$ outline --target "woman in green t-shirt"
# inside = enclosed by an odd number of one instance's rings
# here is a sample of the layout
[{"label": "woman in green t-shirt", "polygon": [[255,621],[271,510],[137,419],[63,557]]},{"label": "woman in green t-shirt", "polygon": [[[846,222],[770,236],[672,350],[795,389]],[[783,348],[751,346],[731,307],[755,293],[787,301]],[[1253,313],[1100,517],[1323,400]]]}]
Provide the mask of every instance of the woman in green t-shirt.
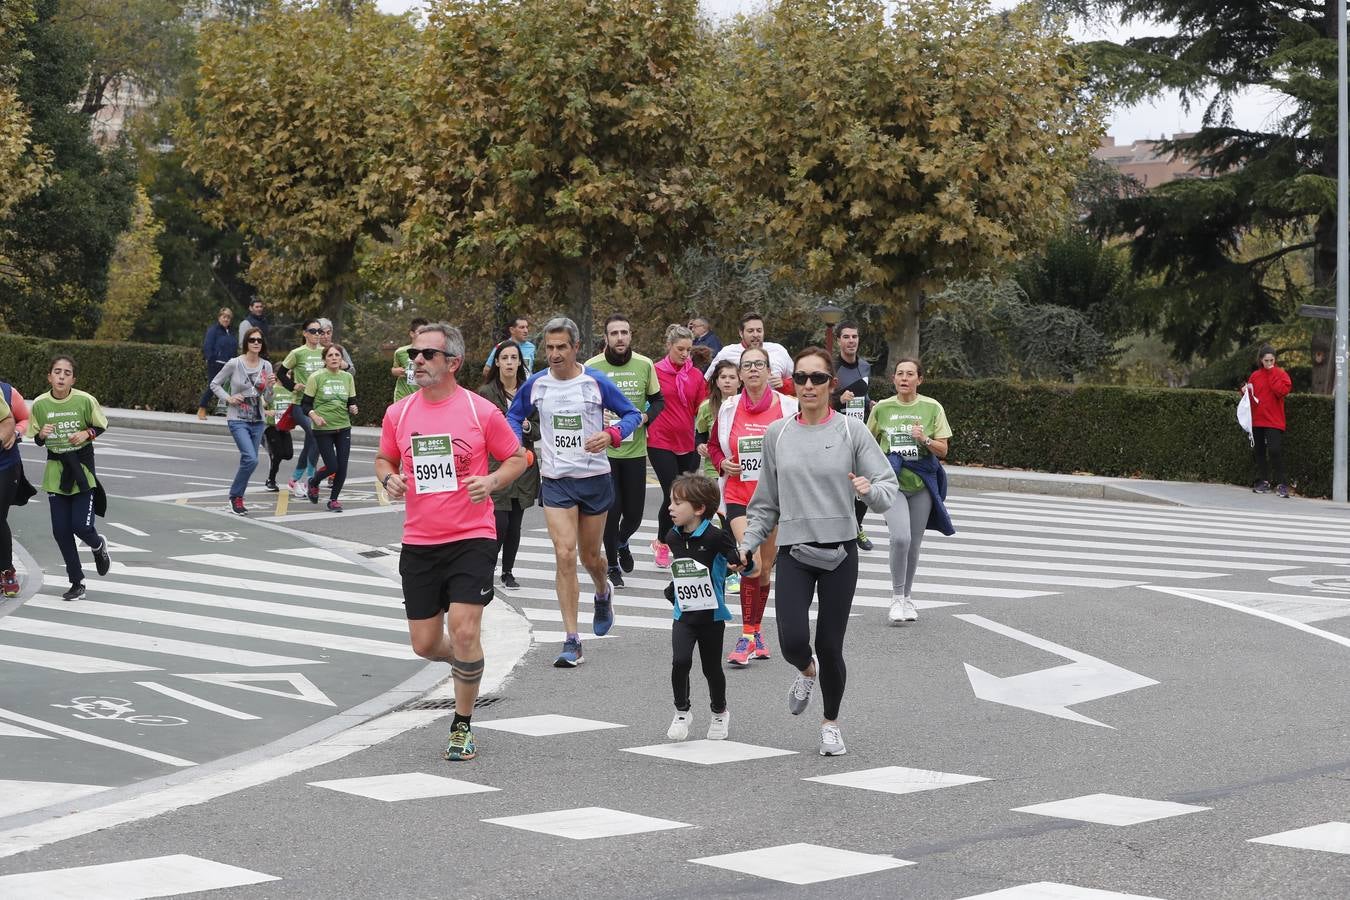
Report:
[{"label": "woman in green t-shirt", "polygon": [[936,486],[941,474],[941,460],[946,457],[952,432],[942,406],[937,400],[917,394],[923,380],[922,365],[917,359],[906,357],[896,363],[893,378],[896,395],[876,403],[868,419],[868,428],[897,469],[901,495],[884,515],[891,535],[889,558],[893,590],[888,619],[892,624],[917,621],[917,611],[910,594],[923,535],[936,505],[945,519],[942,503],[945,486],[935,491],[929,488],[930,479]]},{"label": "woman in green t-shirt", "polygon": [[307,481],[307,497],[313,503],[317,503],[321,484],[331,474],[335,474],[326,508],[332,512],[342,512],[343,508],[338,498],[346,477],[351,444],[351,416],[358,412],[354,380],[350,372],[342,370],[345,355],[341,345],[333,343],[323,350],[324,367],[306,380],[302,408],[312,423],[314,441],[324,464]]},{"label": "woman in green t-shirt", "polygon": [[84,574],[76,543],[77,537],[91,548],[99,576],[107,575],[111,564],[106,540],[98,534],[94,523],[102,493],[95,476],[93,441],[106,430],[108,423],[96,399],[88,393],[74,389],[75,365],[71,356],[57,356],[50,362],[48,378],[50,389],[31,404],[28,434],[38,446],[47,449],[47,461],[41,488],[48,493],[53,536],[62,554],[71,586],[62,596],[63,601],[77,600],[85,595]]}]

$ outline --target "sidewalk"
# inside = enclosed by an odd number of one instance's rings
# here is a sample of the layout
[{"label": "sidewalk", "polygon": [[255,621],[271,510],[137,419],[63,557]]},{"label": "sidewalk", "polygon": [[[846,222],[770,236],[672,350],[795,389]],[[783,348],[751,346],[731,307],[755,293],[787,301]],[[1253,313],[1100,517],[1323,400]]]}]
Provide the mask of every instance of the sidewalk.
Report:
[{"label": "sidewalk", "polygon": [[[1350,505],[1338,505],[1326,500],[1299,498],[1281,500],[1273,494],[1259,495],[1242,486],[1210,483],[1178,482],[970,467],[948,466],[949,485],[957,490],[999,491],[1094,499],[1141,502],[1193,507],[1208,507],[1247,510],[1257,515],[1273,513],[1350,518]],[[224,417],[210,417],[204,423],[191,414],[105,408],[105,412],[113,428],[158,430],[213,435],[229,441]],[[352,429],[354,447],[378,447],[380,430],[374,427],[359,426]]]}]

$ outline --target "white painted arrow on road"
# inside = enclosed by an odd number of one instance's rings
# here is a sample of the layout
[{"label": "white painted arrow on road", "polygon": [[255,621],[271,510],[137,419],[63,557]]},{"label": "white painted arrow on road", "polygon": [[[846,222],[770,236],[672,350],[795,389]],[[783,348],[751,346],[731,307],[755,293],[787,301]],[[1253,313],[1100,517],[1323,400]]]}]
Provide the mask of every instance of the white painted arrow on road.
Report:
[{"label": "white painted arrow on road", "polygon": [[1109,728],[1113,727],[1070,710],[1069,706],[1160,683],[1155,680],[1099,659],[973,614],[962,614],[954,617],[1037,648],[1071,660],[1068,664],[1008,677],[998,677],[966,663],[965,668],[973,690],[978,698],[1078,722]]}]

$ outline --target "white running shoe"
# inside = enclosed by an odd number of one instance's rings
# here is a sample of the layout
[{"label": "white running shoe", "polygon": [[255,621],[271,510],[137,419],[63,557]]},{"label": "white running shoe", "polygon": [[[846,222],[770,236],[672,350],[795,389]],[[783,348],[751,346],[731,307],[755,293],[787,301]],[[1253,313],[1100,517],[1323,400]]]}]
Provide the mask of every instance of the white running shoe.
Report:
[{"label": "white running shoe", "polygon": [[895,594],[892,598],[887,615],[887,619],[890,624],[895,625],[905,621],[904,614],[903,595]]},{"label": "white running shoe", "polygon": [[676,741],[682,741],[688,738],[689,729],[693,719],[692,711],[677,711],[672,721],[667,733],[667,737],[671,740]]},{"label": "white running shoe", "polygon": [[723,740],[728,738],[730,713],[727,710],[720,713],[713,713],[709,726],[707,734],[707,739],[712,740]]},{"label": "white running shoe", "polygon": [[839,756],[847,753],[842,737],[840,729],[836,724],[826,723],[821,726],[819,753],[823,756]]},{"label": "white running shoe", "polygon": [[909,622],[913,622],[917,621],[917,609],[911,597],[905,594],[901,599],[903,621]]},{"label": "white running shoe", "polygon": [[292,480],[289,484],[292,496],[298,499],[303,499],[307,498],[307,485],[304,479],[299,480]]}]

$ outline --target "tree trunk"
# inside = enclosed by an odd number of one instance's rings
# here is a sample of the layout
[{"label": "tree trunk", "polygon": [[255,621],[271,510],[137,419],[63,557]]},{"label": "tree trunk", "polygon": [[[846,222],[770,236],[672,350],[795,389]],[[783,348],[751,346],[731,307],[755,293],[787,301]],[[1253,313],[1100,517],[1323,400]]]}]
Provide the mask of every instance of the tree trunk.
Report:
[{"label": "tree trunk", "polygon": [[578,360],[583,361],[592,355],[592,271],[589,262],[578,261],[574,267],[569,268],[565,276],[565,285],[566,299],[569,316],[576,324],[579,330],[581,344],[578,353]]},{"label": "tree trunk", "polygon": [[343,326],[345,307],[351,295],[356,278],[356,242],[354,239],[340,245],[329,259],[327,269],[328,273],[329,287],[325,293],[319,315],[330,320],[333,324],[333,340],[340,342]]},{"label": "tree trunk", "polygon": [[924,291],[920,284],[910,284],[902,287],[889,301],[890,312],[886,319],[888,326],[887,340],[888,352],[887,368],[891,370],[899,359],[906,357],[918,358],[920,350],[920,320]]}]

